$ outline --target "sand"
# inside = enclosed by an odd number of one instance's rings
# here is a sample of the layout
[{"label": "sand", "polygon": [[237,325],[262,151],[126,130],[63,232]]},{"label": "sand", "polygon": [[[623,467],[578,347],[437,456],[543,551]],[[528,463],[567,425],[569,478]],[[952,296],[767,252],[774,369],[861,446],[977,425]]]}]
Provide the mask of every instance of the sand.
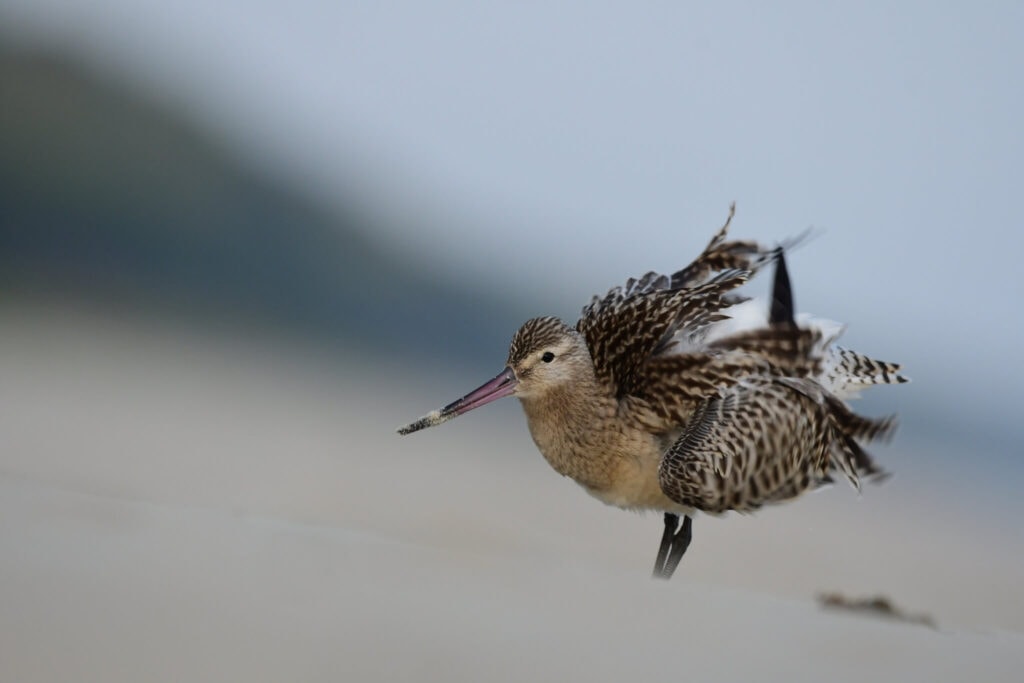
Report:
[{"label": "sand", "polygon": [[[697,518],[691,549],[671,583],[649,580],[661,520],[607,508],[549,470],[530,443],[522,417],[512,400],[408,438],[394,435],[395,427],[464,393],[501,368],[417,373],[391,359],[336,361],[294,343],[188,333],[169,324],[118,321],[59,310],[0,310],[0,404],[4,426],[0,452],[0,681],[472,681],[677,679],[681,680],[892,681],[1019,680],[1024,658],[1021,543],[1010,521],[991,520],[984,490],[947,495],[952,483],[939,472],[909,476],[928,456],[911,453],[928,445],[910,437],[881,453],[898,477],[860,495],[838,486],[754,517]],[[887,596],[902,608],[934,616],[938,629],[824,610],[813,599],[821,591]]]}]

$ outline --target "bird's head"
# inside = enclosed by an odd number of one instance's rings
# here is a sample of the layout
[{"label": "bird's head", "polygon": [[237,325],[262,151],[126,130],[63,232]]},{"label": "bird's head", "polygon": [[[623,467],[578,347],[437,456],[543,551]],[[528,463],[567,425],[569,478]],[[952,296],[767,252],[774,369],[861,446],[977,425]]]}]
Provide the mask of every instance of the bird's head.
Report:
[{"label": "bird's head", "polygon": [[554,389],[570,383],[591,371],[591,358],[585,340],[579,332],[556,317],[538,317],[524,322],[511,341],[506,367],[495,377],[463,397],[398,430],[400,434],[407,434],[440,424],[476,408],[506,396],[513,395],[525,400],[542,398]]},{"label": "bird's head", "polygon": [[506,364],[517,380],[515,395],[521,398],[539,398],[554,389],[579,378],[581,369],[591,365],[591,358],[585,341],[580,333],[556,317],[541,317],[531,319],[522,325],[512,339]]}]

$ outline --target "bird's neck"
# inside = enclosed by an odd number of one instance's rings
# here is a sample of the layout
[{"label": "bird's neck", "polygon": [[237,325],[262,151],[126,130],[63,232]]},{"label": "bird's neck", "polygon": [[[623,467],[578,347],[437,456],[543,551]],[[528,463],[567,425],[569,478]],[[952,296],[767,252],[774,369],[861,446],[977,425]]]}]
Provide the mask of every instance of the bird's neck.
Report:
[{"label": "bird's neck", "polygon": [[528,423],[531,434],[539,450],[556,471],[579,480],[587,478],[580,468],[586,466],[586,461],[595,455],[590,447],[596,434],[600,432],[604,423],[615,417],[615,400],[601,391],[595,379],[590,377],[580,381],[552,388],[540,396],[522,397],[521,401]]}]

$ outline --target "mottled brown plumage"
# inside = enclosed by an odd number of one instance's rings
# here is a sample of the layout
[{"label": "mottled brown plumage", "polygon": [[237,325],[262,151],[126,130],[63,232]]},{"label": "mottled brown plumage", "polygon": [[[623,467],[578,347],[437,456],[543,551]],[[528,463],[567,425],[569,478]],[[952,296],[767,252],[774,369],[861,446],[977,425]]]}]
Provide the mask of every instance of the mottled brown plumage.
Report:
[{"label": "mottled brown plumage", "polygon": [[[693,263],[669,276],[651,272],[592,300],[573,328],[553,317],[534,318],[523,325],[512,339],[505,371],[479,389],[399,431],[406,433],[439,423],[506,394],[520,398],[532,436],[541,453],[556,471],[572,478],[601,501],[624,508],[664,511],[666,528],[654,575],[669,577],[689,543],[693,512],[752,511],[763,505],[790,499],[829,480],[837,470],[857,487],[861,476],[880,477],[883,473],[859,444],[891,434],[894,419],[875,420],[854,414],[843,400],[868,384],[905,382],[894,366],[833,345],[842,328],[832,323],[796,321],[783,247],[766,248],[752,241],[726,241],[731,216]],[[768,263],[776,264],[770,315],[751,327],[738,330],[730,314],[745,300],[734,292]],[[676,531],[679,515],[685,515],[682,528]]]}]

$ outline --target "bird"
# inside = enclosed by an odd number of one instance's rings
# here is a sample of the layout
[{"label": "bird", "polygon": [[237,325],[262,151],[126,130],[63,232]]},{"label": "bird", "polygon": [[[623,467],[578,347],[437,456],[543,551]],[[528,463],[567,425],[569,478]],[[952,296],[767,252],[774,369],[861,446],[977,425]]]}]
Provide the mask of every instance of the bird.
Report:
[{"label": "bird", "polygon": [[[555,471],[572,479],[598,500],[621,509],[662,512],[664,526],[652,576],[664,580],[673,576],[691,541],[695,514],[751,513],[765,505],[789,501],[810,490],[832,483],[839,472],[859,492],[861,479],[883,481],[888,475],[863,448],[865,443],[890,437],[897,426],[895,415],[875,419],[854,413],[847,402],[870,385],[907,383],[898,364],[876,360],[835,343],[845,327],[832,321],[796,314],[785,254],[806,235],[771,246],[748,240],[730,240],[727,235],[736,210],[732,204],[725,222],[696,259],[671,275],[651,271],[591,300],[574,326],[550,315],[527,320],[511,339],[505,368],[494,378],[455,401],[397,430],[403,435],[441,424],[505,396],[517,396],[525,413],[529,431],[539,451]],[[735,291],[772,263],[774,270],[769,309]]]}]

